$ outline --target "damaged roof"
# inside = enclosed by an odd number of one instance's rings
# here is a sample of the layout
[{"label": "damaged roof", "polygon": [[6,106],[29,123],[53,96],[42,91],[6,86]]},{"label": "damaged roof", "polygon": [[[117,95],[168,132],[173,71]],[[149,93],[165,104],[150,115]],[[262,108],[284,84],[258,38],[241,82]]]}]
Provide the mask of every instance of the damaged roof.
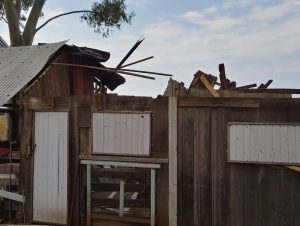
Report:
[{"label": "damaged roof", "polygon": [[0,107],[8,101],[41,72],[46,65],[50,59],[66,42],[65,41],[56,43],[37,46],[26,46],[18,47],[0,48]]},{"label": "damaged roof", "polygon": [[[28,46],[0,48],[0,106],[6,103],[15,95],[42,73],[47,66],[54,60],[54,56],[60,49],[70,55],[80,55],[85,65],[104,67],[100,62],[106,62],[110,57],[110,53],[100,50],[84,47],[70,46],[66,45],[66,41],[56,43]],[[117,87],[125,82],[125,80],[120,74],[109,72],[101,72],[92,69],[87,72],[92,76],[97,77],[101,82],[104,85],[111,90],[113,90]]]}]

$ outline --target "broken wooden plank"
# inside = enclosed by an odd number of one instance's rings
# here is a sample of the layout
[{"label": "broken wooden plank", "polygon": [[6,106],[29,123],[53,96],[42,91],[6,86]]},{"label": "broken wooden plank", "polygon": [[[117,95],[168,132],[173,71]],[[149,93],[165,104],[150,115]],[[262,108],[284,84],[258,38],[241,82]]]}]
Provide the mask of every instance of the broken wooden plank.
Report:
[{"label": "broken wooden plank", "polygon": [[202,75],[200,75],[199,78],[200,80],[207,89],[211,94],[213,97],[220,97],[220,94],[215,90],[214,89],[210,84],[206,78]]},{"label": "broken wooden plank", "polygon": [[258,88],[259,89],[265,89],[274,81],[272,80],[268,80],[267,83],[264,84],[263,82]]},{"label": "broken wooden plank", "polygon": [[220,89],[227,89],[230,82],[226,77],[225,68],[225,67],[224,63],[220,64],[219,65],[220,78],[220,82],[221,84]]},{"label": "broken wooden plank", "polygon": [[251,84],[243,86],[236,87],[236,89],[240,90],[241,89],[246,89],[253,88],[257,87],[257,84],[255,83],[253,84]]},{"label": "broken wooden plank", "polygon": [[195,97],[181,97],[179,98],[178,99],[178,106],[181,107],[227,107],[248,108],[259,108],[260,104],[260,100],[256,98],[229,98],[231,97],[225,98],[221,98],[223,97],[217,98],[207,97],[203,98]]}]

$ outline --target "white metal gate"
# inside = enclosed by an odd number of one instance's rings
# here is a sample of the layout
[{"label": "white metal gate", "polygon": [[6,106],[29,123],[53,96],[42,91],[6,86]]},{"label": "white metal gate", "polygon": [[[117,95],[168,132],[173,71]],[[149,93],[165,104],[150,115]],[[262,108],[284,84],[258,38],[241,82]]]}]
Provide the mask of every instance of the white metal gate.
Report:
[{"label": "white metal gate", "polygon": [[35,149],[34,156],[33,201],[33,221],[60,224],[67,224],[67,181],[68,159],[68,112],[35,112]]}]

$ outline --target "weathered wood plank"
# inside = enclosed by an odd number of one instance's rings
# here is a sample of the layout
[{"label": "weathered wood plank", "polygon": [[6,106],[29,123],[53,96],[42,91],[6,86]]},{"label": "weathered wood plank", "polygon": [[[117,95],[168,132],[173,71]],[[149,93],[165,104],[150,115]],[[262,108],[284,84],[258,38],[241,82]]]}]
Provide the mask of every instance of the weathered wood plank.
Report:
[{"label": "weathered wood plank", "polygon": [[14,173],[18,174],[20,171],[20,164],[18,163],[11,163],[11,166],[10,163],[3,163],[1,164],[0,165],[0,173]]},{"label": "weathered wood plank", "polygon": [[150,224],[150,219],[143,218],[125,217],[119,217],[119,216],[103,214],[93,213],[92,216],[92,220],[106,220],[117,221],[133,223]]},{"label": "weathered wood plank", "polygon": [[221,98],[223,97],[217,98],[213,98],[209,97],[205,98],[193,97],[182,97],[178,98],[178,106],[181,107],[218,107],[239,108],[257,108],[261,105],[259,99],[251,98]]},{"label": "weathered wood plank", "polygon": [[178,171],[178,222],[177,220],[179,226],[194,225],[194,162],[194,108],[178,108]]},{"label": "weathered wood plank", "polygon": [[229,174],[229,166],[227,163],[227,154],[226,150],[227,146],[227,125],[229,113],[228,109],[224,108],[219,108],[213,110],[211,114],[211,157],[212,165],[211,163],[212,175],[212,225],[217,226],[221,225],[224,226],[229,224],[228,214],[229,204],[229,196],[228,198],[229,190],[229,186],[228,182]]},{"label": "weathered wood plank", "polygon": [[193,168],[194,172],[194,226],[212,226],[212,215],[211,211],[212,207],[212,194],[211,167],[211,157],[210,128],[210,116],[211,112],[210,108],[197,108],[194,112],[194,164]]},{"label": "weathered wood plank", "polygon": [[128,168],[121,167],[115,168],[97,168],[93,167],[92,170],[92,175],[96,177],[105,177],[124,178],[145,179],[150,175],[149,171],[145,169],[141,169],[128,167]]}]

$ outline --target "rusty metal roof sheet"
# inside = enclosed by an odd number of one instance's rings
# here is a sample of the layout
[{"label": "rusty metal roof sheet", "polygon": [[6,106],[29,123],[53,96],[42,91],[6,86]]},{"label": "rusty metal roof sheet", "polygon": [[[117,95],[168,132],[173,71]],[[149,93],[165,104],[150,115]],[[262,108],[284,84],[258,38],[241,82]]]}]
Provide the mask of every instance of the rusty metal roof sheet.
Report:
[{"label": "rusty metal roof sheet", "polygon": [[40,73],[46,65],[50,59],[52,55],[56,53],[66,42],[65,41],[57,43],[35,46],[24,46],[20,47],[0,48],[0,107],[4,104],[16,94],[28,83]]}]

